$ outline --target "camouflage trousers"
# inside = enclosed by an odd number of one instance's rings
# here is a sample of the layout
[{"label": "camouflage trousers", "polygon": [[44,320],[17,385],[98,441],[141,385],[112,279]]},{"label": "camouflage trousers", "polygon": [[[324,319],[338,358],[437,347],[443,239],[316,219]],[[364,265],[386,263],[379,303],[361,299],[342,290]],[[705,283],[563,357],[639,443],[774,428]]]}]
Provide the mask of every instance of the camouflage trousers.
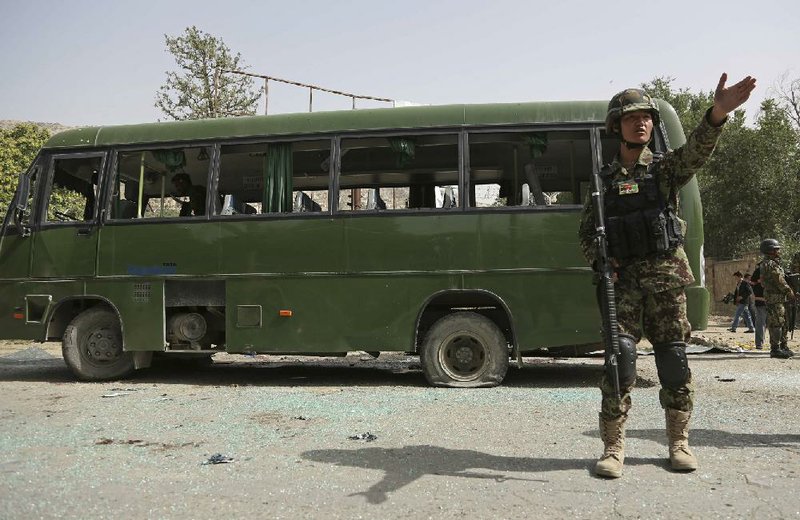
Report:
[{"label": "camouflage trousers", "polygon": [[[767,326],[770,336],[770,346],[775,347],[782,345],[786,345],[788,341],[788,328],[786,306],[784,303],[774,303],[766,305],[767,313]],[[780,337],[773,337],[773,331],[780,328]]]},{"label": "camouflage trousers", "polygon": [[769,328],[778,327],[787,328],[786,307],[784,303],[771,303],[766,305],[767,313],[767,327]]},{"label": "camouflage trousers", "polygon": [[[624,283],[617,283],[615,287],[618,320],[620,332],[633,336],[637,342],[641,339],[643,332],[653,345],[674,342],[686,342],[690,339],[691,329],[686,312],[686,295],[683,287],[656,293],[645,293]],[[600,387],[602,393],[601,412],[604,418],[611,419],[627,414],[631,406],[630,388],[620,388],[620,399],[615,398],[613,385],[604,372]],[[677,388],[669,388],[662,386],[659,395],[661,407],[690,412],[693,408],[693,399],[694,387],[690,373],[687,383]]]}]

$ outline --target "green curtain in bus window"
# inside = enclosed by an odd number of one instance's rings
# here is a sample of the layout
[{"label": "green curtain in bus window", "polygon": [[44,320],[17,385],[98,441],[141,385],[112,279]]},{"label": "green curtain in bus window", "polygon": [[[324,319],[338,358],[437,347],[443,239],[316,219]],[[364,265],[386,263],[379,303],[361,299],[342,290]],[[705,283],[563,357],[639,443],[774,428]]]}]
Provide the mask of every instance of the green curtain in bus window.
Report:
[{"label": "green curtain in bus window", "polygon": [[415,156],[415,143],[411,138],[391,137],[388,139],[391,148],[395,155],[396,165],[399,168],[403,168],[412,162]]},{"label": "green curtain in bus window", "polygon": [[156,160],[165,165],[170,172],[173,172],[180,168],[184,167],[186,164],[186,158],[183,150],[154,150],[152,153]]},{"label": "green curtain in bus window", "polygon": [[531,158],[536,158],[542,156],[546,152],[548,143],[547,134],[544,132],[535,132],[525,137],[530,152]]},{"label": "green curtain in bus window", "polygon": [[292,183],[293,163],[292,146],[290,142],[285,144],[269,144],[263,165],[264,187],[262,213],[279,212],[291,212],[293,206],[292,191],[293,187]]}]

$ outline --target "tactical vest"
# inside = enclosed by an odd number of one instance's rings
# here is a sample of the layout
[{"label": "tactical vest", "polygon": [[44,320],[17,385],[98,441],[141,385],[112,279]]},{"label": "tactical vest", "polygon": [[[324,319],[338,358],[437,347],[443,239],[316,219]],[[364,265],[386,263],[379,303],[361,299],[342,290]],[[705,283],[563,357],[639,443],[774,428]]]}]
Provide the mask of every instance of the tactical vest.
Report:
[{"label": "tactical vest", "polygon": [[648,257],[664,255],[675,251],[684,241],[681,225],[672,202],[676,198],[673,188],[667,201],[658,186],[658,163],[654,160],[643,174],[637,174],[631,179],[613,179],[610,165],[604,166],[600,173],[604,187],[604,205],[607,237],[611,256],[621,261],[641,259]]}]

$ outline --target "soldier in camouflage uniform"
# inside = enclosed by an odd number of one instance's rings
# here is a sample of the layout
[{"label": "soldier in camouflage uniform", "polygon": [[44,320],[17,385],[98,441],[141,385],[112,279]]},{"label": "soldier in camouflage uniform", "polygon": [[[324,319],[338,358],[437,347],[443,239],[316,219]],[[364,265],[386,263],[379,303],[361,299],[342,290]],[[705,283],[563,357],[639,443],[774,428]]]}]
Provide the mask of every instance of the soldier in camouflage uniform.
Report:
[{"label": "soldier in camouflage uniform", "polygon": [[761,243],[760,250],[764,255],[764,259],[760,262],[760,270],[767,310],[767,326],[770,338],[770,356],[783,359],[792,357],[794,353],[788,348],[787,302],[794,303],[795,294],[787,282],[785,273],[779,261],[781,248],[779,242],[774,239],[766,239]]},{"label": "soldier in camouflage uniform", "polygon": [[[603,168],[604,207],[610,256],[616,269],[614,289],[617,307],[621,357],[633,360],[631,373],[620,374],[620,398],[616,397],[607,368],[601,383],[600,429],[605,449],[594,470],[598,475],[615,478],[621,476],[624,459],[624,424],[631,405],[630,391],[635,381],[636,344],[644,334],[653,344],[661,384],[660,401],[666,415],[671,468],[690,471],[697,468],[697,462],[688,445],[688,424],[693,406],[693,388],[685,352],[686,341],[690,338],[690,325],[687,318],[685,287],[694,281],[682,242],[686,226],[677,216],[677,191],[690,180],[711,154],[728,114],[746,101],[755,86],[755,80],[749,76],[731,87],[724,87],[728,76],[723,73],[716,89],[713,105],[682,147],[667,152],[656,161],[650,147],[654,127],[659,125],[659,109],[654,100],[642,90],[630,89],[618,93],[609,103],[605,129],[610,135],[620,135],[619,151],[613,162]],[[582,249],[589,264],[596,268],[596,230],[590,193],[585,203],[579,233]],[[655,245],[650,235],[654,225],[661,226],[662,235]]]}]

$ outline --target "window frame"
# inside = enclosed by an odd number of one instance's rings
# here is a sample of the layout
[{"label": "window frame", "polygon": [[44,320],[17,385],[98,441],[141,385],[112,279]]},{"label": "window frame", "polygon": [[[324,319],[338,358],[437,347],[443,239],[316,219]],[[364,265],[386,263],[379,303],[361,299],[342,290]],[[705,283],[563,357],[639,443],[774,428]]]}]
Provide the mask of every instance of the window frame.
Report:
[{"label": "window frame", "polygon": [[[331,190],[334,197],[335,205],[333,215],[353,216],[400,215],[435,214],[455,213],[463,210],[463,200],[462,193],[464,173],[464,158],[463,137],[465,129],[462,125],[458,127],[442,127],[431,129],[408,129],[400,128],[359,132],[355,131],[349,132],[343,132],[336,134],[337,145],[334,178],[334,185]],[[421,135],[452,135],[456,137],[457,155],[457,168],[459,195],[458,205],[453,208],[413,208],[384,210],[374,209],[370,210],[366,209],[361,210],[339,209],[338,204],[340,185],[342,140],[353,139],[385,138],[394,137],[412,137]]]},{"label": "window frame", "polygon": [[[36,195],[34,199],[34,207],[31,214],[37,230],[44,230],[49,228],[70,227],[93,227],[100,224],[101,208],[104,208],[104,182],[107,177],[107,169],[109,162],[109,152],[106,148],[101,150],[61,151],[55,150],[47,154],[44,158],[45,182],[37,181]],[[89,158],[92,157],[101,157],[101,162],[98,172],[98,181],[92,218],[88,220],[62,221],[53,221],[47,220],[46,216],[49,205],[54,180],[56,160]]]},{"label": "window frame", "polygon": [[[170,142],[166,143],[151,143],[116,146],[111,150],[109,164],[106,187],[104,194],[103,217],[103,225],[127,225],[149,223],[200,222],[208,220],[211,201],[210,196],[210,184],[218,157],[219,141],[207,140]],[[206,173],[206,206],[205,215],[198,216],[168,217],[160,217],[110,218],[113,195],[113,189],[119,174],[119,154],[126,153],[160,150],[170,150],[180,148],[211,148],[208,171]]]},{"label": "window frame", "polygon": [[[470,193],[472,188],[469,146],[469,134],[515,133],[574,131],[585,131],[589,140],[593,168],[599,169],[600,165],[595,163],[598,143],[593,137],[593,130],[600,127],[602,123],[579,122],[581,123],[540,124],[520,125],[497,125],[466,128],[464,154],[465,168],[464,170],[466,193]],[[557,212],[566,211],[573,212],[582,208],[583,200],[570,204],[560,204],[540,206],[525,206],[521,205],[490,207],[467,206],[464,211],[471,213],[490,212],[488,213],[529,211],[540,212]],[[464,197],[466,203],[469,199]]]},{"label": "window frame", "polygon": [[207,194],[207,205],[212,204],[213,211],[213,199],[217,197],[222,161],[222,148],[226,146],[279,144],[316,141],[329,141],[329,160],[327,188],[328,210],[316,212],[283,213],[279,212],[227,215],[215,214],[207,209],[209,220],[230,222],[242,220],[263,220],[271,218],[330,218],[332,203],[332,179],[336,154],[334,150],[336,135],[330,134],[301,134],[303,135],[268,137],[258,136],[244,139],[220,140],[215,143],[216,159],[212,176],[209,181],[209,186],[213,185],[213,191]]}]

